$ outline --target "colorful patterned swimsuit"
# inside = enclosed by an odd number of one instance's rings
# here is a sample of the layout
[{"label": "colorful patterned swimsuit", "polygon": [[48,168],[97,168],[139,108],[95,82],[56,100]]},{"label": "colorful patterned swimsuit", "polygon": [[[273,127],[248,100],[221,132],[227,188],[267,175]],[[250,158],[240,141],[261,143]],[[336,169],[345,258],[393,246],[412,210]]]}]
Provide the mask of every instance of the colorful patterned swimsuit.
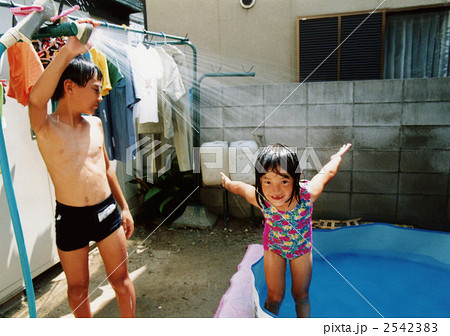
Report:
[{"label": "colorful patterned swimsuit", "polygon": [[308,181],[302,179],[300,186],[301,195],[300,200],[294,209],[284,212],[278,210],[268,202],[264,201],[262,210],[265,220],[265,225],[263,237],[263,244],[264,250],[270,250],[289,260],[296,258],[309,252],[312,248],[312,236],[311,219],[313,207],[311,200],[311,195],[308,189]]}]

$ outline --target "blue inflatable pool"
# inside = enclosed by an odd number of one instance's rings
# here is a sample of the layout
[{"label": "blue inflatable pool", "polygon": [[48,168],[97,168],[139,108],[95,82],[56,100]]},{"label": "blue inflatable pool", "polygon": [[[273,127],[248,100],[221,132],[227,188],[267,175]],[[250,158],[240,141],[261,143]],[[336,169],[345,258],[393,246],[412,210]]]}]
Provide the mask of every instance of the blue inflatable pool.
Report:
[{"label": "blue inflatable pool", "polygon": [[[376,223],[329,230],[313,230],[313,273],[310,289],[311,317],[330,318],[386,317],[395,318],[434,317],[432,318],[450,317],[450,233],[405,228],[382,223]],[[254,279],[252,293],[255,317],[277,317],[263,308],[267,293],[264,272],[263,257],[251,266]],[[286,293],[278,317],[295,317],[295,307],[291,292],[291,278],[288,266],[286,277]]]}]

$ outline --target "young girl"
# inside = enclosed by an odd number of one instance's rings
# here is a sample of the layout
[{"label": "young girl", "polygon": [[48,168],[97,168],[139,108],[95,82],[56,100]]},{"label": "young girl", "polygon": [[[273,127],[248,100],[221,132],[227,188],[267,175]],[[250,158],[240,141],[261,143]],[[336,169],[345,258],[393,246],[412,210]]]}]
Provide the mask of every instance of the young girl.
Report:
[{"label": "young girl", "polygon": [[284,297],[285,283],[286,259],[290,264],[292,279],[292,293],[296,307],[297,317],[310,317],[309,287],[312,271],[312,256],[311,221],[313,202],[320,196],[324,187],[336,174],[343,155],[347,152],[351,144],[344,145],[316,175],[310,181],[300,180],[301,172],[297,155],[284,145],[276,144],[265,147],[258,156],[255,164],[256,186],[237,181],[231,181],[228,177],[221,173],[223,187],[236,194],[243,196],[248,202],[262,210],[265,220],[265,224],[263,238],[265,275],[268,291],[265,308],[277,316],[279,309]]}]

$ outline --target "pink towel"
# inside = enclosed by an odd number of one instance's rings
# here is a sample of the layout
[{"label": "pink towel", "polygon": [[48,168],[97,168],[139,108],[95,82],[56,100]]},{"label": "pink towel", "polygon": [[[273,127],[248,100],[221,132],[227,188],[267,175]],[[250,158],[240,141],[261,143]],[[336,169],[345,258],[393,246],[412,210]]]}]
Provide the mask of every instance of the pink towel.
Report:
[{"label": "pink towel", "polygon": [[214,317],[217,318],[249,318],[253,317],[252,290],[252,283],[251,266],[263,256],[263,246],[259,244],[252,244],[254,245],[249,245],[241,263],[237,267],[238,271],[230,278],[230,286],[226,293],[224,294]]}]

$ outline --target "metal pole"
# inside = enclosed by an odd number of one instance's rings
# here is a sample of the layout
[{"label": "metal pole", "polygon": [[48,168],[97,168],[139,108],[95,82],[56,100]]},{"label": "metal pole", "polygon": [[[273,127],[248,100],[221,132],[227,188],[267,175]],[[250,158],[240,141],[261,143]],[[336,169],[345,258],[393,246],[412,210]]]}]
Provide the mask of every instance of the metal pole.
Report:
[{"label": "metal pole", "polygon": [[[198,81],[194,81],[193,101],[194,105],[193,122],[195,129],[199,131],[194,135],[194,149],[199,148],[200,146],[200,87],[201,83],[205,78],[214,77],[255,77],[255,72],[226,73],[215,72],[217,73],[207,73],[201,76]],[[227,228],[228,202],[228,192],[225,190],[223,194],[224,227]],[[194,187],[199,187],[201,186],[200,179],[200,173],[196,173],[198,174],[194,174]],[[196,194],[194,195],[194,199],[198,201],[199,199],[199,188],[197,188]],[[200,157],[193,161],[200,163]],[[200,151],[194,151],[194,155]]]},{"label": "metal pole", "polygon": [[[22,271],[24,279],[27,299],[30,318],[36,318],[37,316],[35,297],[29,262],[26,249],[23,233],[18,210],[8,160],[3,130],[3,126],[0,119],[0,164],[4,186],[6,194],[16,241],[18,248]],[[6,48],[1,42],[0,44],[0,59]],[[2,100],[0,104],[4,104]]]}]

